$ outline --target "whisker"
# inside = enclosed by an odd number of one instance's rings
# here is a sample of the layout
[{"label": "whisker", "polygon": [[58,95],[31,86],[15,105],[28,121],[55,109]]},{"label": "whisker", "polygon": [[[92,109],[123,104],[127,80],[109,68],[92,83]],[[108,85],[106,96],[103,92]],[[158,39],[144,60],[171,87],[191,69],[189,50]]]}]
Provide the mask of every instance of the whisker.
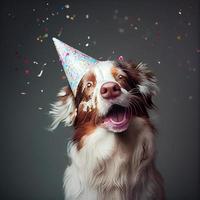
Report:
[{"label": "whisker", "polygon": [[136,110],[134,102],[130,102],[130,105],[133,106],[134,112],[135,110],[136,116],[138,113],[137,112],[137,108]]},{"label": "whisker", "polygon": [[141,107],[139,102],[135,101],[136,104],[140,109],[143,114],[143,109]]},{"label": "whisker", "polygon": [[148,105],[146,98],[146,95],[142,94],[144,93],[141,93],[145,102],[146,105]]}]

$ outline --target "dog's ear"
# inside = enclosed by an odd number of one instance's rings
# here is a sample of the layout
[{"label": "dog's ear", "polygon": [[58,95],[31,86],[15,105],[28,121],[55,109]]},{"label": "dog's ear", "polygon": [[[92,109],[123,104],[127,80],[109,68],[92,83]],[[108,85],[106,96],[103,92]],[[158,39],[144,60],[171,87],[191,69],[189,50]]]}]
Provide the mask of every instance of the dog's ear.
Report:
[{"label": "dog's ear", "polygon": [[153,96],[157,94],[159,90],[157,84],[157,80],[154,74],[147,68],[146,64],[140,63],[136,66],[136,68],[139,73],[139,82],[138,86],[139,90],[143,95],[148,96]]},{"label": "dog's ear", "polygon": [[136,87],[138,91],[141,95],[142,100],[143,98],[144,105],[145,105],[150,109],[154,107],[154,105],[152,101],[152,96],[154,96],[158,93],[159,89],[157,85],[157,80],[155,76],[148,68],[146,64],[140,63],[138,65],[133,63],[134,62],[128,61],[130,62],[122,62],[117,64],[128,74],[130,81],[131,88],[132,88]]},{"label": "dog's ear", "polygon": [[139,63],[136,67],[139,76],[138,83],[138,89],[142,95],[143,101],[144,99],[144,104],[150,109],[155,107],[152,101],[152,96],[156,96],[159,90],[159,89],[157,85],[157,80],[154,74],[148,68],[146,65],[147,64]]},{"label": "dog's ear", "polygon": [[48,113],[53,117],[53,121],[50,127],[50,130],[54,130],[59,124],[60,122],[64,122],[64,125],[67,126],[72,126],[74,123],[76,117],[77,111],[76,106],[75,108],[74,96],[70,88],[69,87],[65,87],[61,89],[57,96],[58,98],[58,99],[55,103],[51,104],[51,111]]}]

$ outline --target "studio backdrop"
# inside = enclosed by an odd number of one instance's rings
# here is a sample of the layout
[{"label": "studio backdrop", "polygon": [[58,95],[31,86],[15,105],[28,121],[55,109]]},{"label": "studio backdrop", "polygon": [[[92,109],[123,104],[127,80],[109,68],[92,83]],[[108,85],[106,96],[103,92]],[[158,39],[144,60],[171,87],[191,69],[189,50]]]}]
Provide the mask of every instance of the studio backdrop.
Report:
[{"label": "studio backdrop", "polygon": [[1,85],[1,104],[0,157],[1,163],[0,200],[60,200],[64,198],[62,184],[64,170],[69,163],[67,156],[67,145],[73,130],[69,128],[61,126],[53,132],[48,131],[51,120],[48,114],[51,105],[56,99],[56,95],[60,88],[68,84],[52,40],[55,37],[95,58],[100,60],[115,59],[122,55],[125,60],[131,60],[136,63],[142,62],[147,63],[150,69],[157,75],[160,92],[154,99],[157,109],[150,114],[159,134],[156,139],[157,151],[157,165],[164,179],[167,199],[172,200],[195,200],[200,199],[199,159],[200,131],[199,120],[200,104],[199,57],[200,53],[199,40],[199,0],[178,0],[172,1],[150,0],[143,1],[107,0],[103,1],[91,0],[76,1],[72,0],[36,1],[8,0],[1,1],[0,14],[1,27],[0,31],[1,37]]}]

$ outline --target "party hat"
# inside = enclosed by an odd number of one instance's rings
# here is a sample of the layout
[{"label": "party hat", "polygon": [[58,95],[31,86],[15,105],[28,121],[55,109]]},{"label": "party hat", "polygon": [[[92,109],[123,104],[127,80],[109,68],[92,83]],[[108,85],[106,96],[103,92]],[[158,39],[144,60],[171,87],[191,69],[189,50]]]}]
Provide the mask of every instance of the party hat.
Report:
[{"label": "party hat", "polygon": [[98,62],[97,60],[85,54],[55,38],[53,38],[53,41],[54,43],[59,56],[60,60],[61,61],[71,89],[73,91],[74,95],[76,95],[76,91],[79,83],[82,78],[84,75],[90,68],[91,67]]}]

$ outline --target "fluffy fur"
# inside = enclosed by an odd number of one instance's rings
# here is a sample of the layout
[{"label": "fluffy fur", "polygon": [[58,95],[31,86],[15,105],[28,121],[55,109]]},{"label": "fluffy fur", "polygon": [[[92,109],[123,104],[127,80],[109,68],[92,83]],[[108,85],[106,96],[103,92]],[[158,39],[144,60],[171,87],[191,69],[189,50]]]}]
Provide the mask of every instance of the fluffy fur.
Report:
[{"label": "fluffy fur", "polygon": [[[151,123],[148,114],[148,109],[152,109],[154,106],[152,102],[152,96],[156,94],[158,90],[155,77],[144,64],[135,65],[131,63],[108,61],[98,64],[94,68],[84,76],[79,84],[75,97],[68,87],[63,88],[58,95],[58,101],[52,105],[52,109],[50,113],[53,117],[52,130],[56,128],[61,121],[67,126],[74,126],[75,130],[74,135],[71,141],[68,145],[68,155],[71,160],[71,164],[67,168],[64,175],[64,188],[66,200],[164,200],[163,182],[161,176],[155,167],[154,163],[155,155],[155,128]],[[110,109],[114,105],[120,105],[127,109],[131,116],[128,128],[121,132],[116,130],[109,126],[104,126],[103,122]],[[109,100],[103,99],[100,93],[101,85],[109,81],[115,82],[120,85],[121,91],[121,95],[115,99]]]}]

